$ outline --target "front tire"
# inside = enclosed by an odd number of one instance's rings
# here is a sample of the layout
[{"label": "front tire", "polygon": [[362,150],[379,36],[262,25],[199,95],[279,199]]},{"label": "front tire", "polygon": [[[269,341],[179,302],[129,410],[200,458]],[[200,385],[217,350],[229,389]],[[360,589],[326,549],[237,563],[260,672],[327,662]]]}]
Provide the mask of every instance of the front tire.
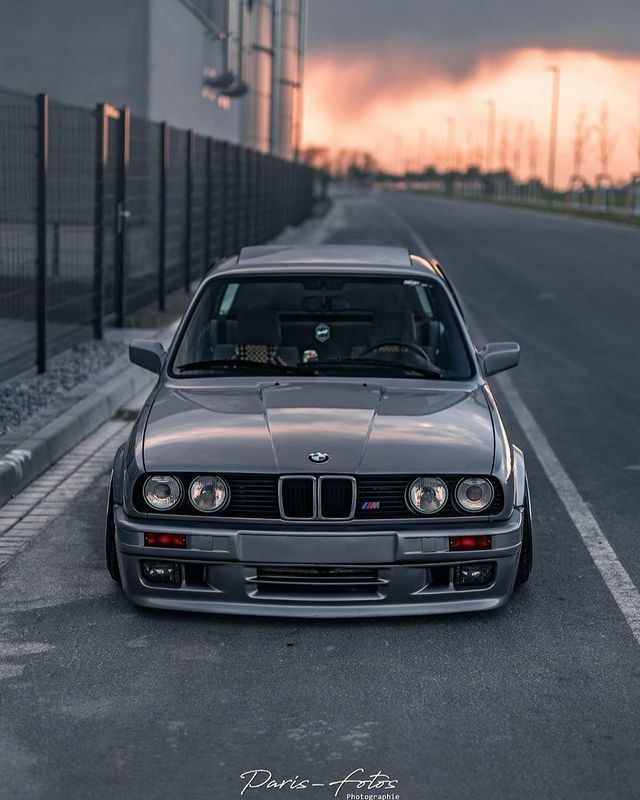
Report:
[{"label": "front tire", "polygon": [[113,507],[113,496],[112,485],[110,483],[105,526],[105,545],[106,567],[112,579],[121,586],[122,584],[117,556],[117,552],[115,538],[115,523]]},{"label": "front tire", "polygon": [[533,541],[532,532],[531,509],[529,490],[527,485],[526,490],[526,499],[524,509],[523,534],[520,554],[517,573],[515,583],[516,588],[522,585],[528,581],[532,569],[533,561]]}]

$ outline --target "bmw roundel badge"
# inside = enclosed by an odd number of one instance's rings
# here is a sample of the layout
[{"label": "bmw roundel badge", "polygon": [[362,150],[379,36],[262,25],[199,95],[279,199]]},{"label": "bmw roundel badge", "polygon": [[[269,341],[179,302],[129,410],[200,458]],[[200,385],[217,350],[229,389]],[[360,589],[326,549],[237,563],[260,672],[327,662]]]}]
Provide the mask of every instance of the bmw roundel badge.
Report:
[{"label": "bmw roundel badge", "polygon": [[329,454],[321,452],[312,452],[307,457],[310,462],[318,464],[326,463],[330,458]]}]

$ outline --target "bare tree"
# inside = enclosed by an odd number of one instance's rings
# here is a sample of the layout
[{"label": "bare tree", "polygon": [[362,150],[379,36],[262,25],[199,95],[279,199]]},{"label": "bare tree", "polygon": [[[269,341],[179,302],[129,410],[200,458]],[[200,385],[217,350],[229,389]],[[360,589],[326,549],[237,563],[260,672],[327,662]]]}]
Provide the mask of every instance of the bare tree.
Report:
[{"label": "bare tree", "polygon": [[583,104],[577,117],[572,140],[573,150],[573,168],[570,180],[573,191],[581,190],[584,188],[585,180],[583,174],[583,170],[585,151],[587,145],[594,128],[587,125],[587,115],[586,108]]},{"label": "bare tree", "polygon": [[501,170],[507,170],[508,168],[509,133],[508,128],[508,123],[503,120],[501,127],[499,146],[498,155]]},{"label": "bare tree", "polygon": [[610,134],[609,121],[609,110],[606,103],[602,106],[598,124],[595,128],[598,138],[599,151],[600,173],[595,177],[599,184],[610,183],[611,179],[609,171],[610,161],[616,144],[618,139],[618,134]]},{"label": "bare tree", "polygon": [[516,127],[516,131],[514,140],[513,155],[513,167],[514,177],[516,181],[520,179],[520,175],[522,154],[524,135],[524,123],[519,122]]},{"label": "bare tree", "polygon": [[527,139],[528,161],[530,178],[534,178],[537,177],[539,153],[539,141],[536,132],[535,124],[533,120],[529,120],[527,127]]}]

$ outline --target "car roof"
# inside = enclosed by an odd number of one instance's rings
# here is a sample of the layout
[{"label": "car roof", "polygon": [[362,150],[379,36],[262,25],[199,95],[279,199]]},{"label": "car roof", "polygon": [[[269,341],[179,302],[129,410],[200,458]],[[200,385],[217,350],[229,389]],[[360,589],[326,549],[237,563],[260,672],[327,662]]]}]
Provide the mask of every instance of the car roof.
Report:
[{"label": "car roof", "polygon": [[411,273],[424,276],[426,272],[438,275],[431,262],[411,255],[407,248],[390,246],[326,244],[327,245],[273,245],[244,247],[238,256],[224,261],[214,267],[215,275],[230,273],[276,273],[292,269],[312,272],[316,270],[329,271],[367,272],[380,274]]}]

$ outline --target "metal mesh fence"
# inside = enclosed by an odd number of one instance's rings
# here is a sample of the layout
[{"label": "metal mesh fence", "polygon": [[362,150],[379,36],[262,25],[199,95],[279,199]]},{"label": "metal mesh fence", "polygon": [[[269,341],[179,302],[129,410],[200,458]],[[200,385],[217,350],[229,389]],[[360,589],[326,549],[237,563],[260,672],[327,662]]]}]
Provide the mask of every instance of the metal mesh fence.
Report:
[{"label": "metal mesh fence", "polygon": [[0,343],[0,375],[3,365],[6,373],[16,369],[23,363],[33,364],[35,360],[36,232],[36,149],[37,113],[35,99],[0,90]]},{"label": "metal mesh fence", "polygon": [[153,302],[163,307],[165,294],[198,280],[216,259],[273,237],[286,225],[301,221],[311,210],[314,171],[305,166],[131,115],[126,110],[104,105],[86,109],[0,89],[0,364],[0,380],[34,365],[44,370],[47,357],[91,336],[101,337],[104,324],[125,325],[126,315]]},{"label": "metal mesh fence", "polygon": [[195,136],[193,142],[191,164],[191,188],[189,274],[192,279],[202,276],[208,268],[209,257],[207,252],[206,231],[208,213],[207,200],[208,187],[207,176],[207,138],[200,136]]},{"label": "metal mesh fence", "polygon": [[187,145],[188,139],[186,131],[169,128],[169,156],[167,168],[166,210],[166,230],[165,234],[166,260],[166,289],[170,292],[180,287],[183,282],[186,256],[186,215],[187,195],[186,191],[187,159]]},{"label": "metal mesh fence", "polygon": [[73,343],[86,339],[93,320],[93,293],[94,217],[96,139],[95,114],[89,110],[52,102],[49,109],[49,162],[47,195],[47,297],[46,310],[47,332],[47,355],[53,355]]},{"label": "metal mesh fence", "polygon": [[126,232],[125,239],[124,294],[125,302],[125,313],[134,311],[155,300],[158,294],[159,225],[160,215],[160,176],[162,152],[162,128],[160,124],[132,116],[130,121],[129,144],[129,160],[126,170],[125,208],[120,210],[120,226]]}]

